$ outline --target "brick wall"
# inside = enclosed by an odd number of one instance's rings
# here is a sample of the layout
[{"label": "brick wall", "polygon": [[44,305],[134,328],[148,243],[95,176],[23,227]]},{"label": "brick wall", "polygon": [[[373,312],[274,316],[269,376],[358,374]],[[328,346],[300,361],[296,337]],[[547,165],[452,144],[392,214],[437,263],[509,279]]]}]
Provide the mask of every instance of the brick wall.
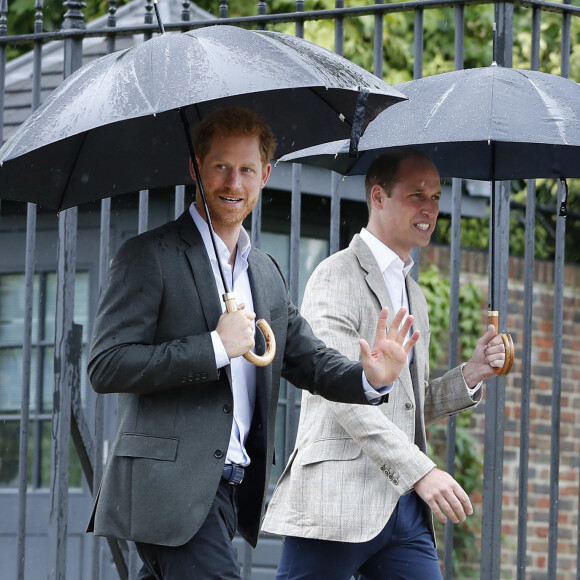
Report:
[{"label": "brick wall", "polygon": [[[516,353],[514,368],[506,380],[502,531],[502,578],[515,578],[518,525],[518,494],[520,462],[520,436],[529,437],[529,463],[527,537],[527,577],[533,580],[547,579],[548,532],[552,409],[553,312],[554,306],[553,263],[543,261],[535,263],[532,324],[532,370],[530,404],[530,433],[520,434],[522,369],[524,259],[511,257],[509,262],[510,280],[508,287],[509,312],[507,329],[513,337]],[[558,549],[557,580],[575,580],[577,564],[579,472],[580,444],[580,266],[566,265],[565,270],[563,343],[563,363],[562,367],[559,476]],[[487,252],[463,251],[461,261],[461,283],[476,281],[487,296]],[[437,263],[444,274],[449,272],[449,247],[431,246],[421,252],[420,264]],[[483,458],[483,438],[485,422],[485,392],[484,399],[473,414],[472,426],[480,444]],[[482,330],[487,322],[487,303],[482,305]],[[480,497],[474,518],[481,515]]]}]

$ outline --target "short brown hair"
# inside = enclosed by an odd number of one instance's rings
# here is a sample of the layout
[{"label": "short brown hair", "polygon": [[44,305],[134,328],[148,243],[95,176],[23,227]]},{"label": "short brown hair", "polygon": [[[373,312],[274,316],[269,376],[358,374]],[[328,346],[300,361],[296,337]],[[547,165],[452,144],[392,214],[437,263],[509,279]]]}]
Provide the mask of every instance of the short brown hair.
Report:
[{"label": "short brown hair", "polygon": [[266,165],[274,157],[276,142],[274,135],[270,127],[259,115],[248,109],[235,107],[217,109],[205,117],[194,127],[192,135],[194,150],[202,162],[209,151],[212,139],[215,134],[230,136],[258,136],[262,164]]},{"label": "short brown hair", "polygon": [[387,153],[381,155],[372,161],[367,171],[365,179],[365,188],[366,198],[369,215],[372,207],[371,198],[371,194],[372,188],[376,185],[380,185],[385,191],[387,197],[391,197],[392,189],[397,181],[399,169],[404,159],[411,158],[419,158],[431,161],[427,155],[417,150],[406,147],[394,148]]}]

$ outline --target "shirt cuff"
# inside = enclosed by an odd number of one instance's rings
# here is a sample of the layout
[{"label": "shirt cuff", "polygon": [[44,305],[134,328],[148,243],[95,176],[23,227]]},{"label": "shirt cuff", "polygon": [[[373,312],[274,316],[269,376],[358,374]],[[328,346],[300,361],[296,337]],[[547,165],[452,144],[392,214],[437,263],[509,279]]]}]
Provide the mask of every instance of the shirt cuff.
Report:
[{"label": "shirt cuff", "polygon": [[462,363],[460,367],[462,377],[467,390],[470,397],[474,397],[473,396],[481,387],[483,383],[483,380],[478,383],[473,387],[469,387],[467,383],[463,374],[463,370],[464,366],[468,363]]},{"label": "shirt cuff", "polygon": [[216,363],[216,368],[219,369],[230,364],[230,360],[228,356],[222,341],[217,331],[212,331],[210,334],[213,346]]},{"label": "shirt cuff", "polygon": [[369,383],[363,370],[362,377],[362,383],[365,395],[370,404],[378,404],[383,401],[383,397],[389,393],[393,387],[393,383],[389,385],[376,389]]}]

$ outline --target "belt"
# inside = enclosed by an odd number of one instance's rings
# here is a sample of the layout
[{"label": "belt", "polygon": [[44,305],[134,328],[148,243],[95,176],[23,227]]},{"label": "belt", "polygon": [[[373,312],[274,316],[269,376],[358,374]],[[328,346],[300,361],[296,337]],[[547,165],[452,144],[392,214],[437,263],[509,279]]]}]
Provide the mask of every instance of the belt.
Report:
[{"label": "belt", "polygon": [[234,464],[225,464],[223,468],[222,476],[222,480],[223,480],[231,485],[237,485],[241,484],[244,478],[245,472],[244,467]]}]

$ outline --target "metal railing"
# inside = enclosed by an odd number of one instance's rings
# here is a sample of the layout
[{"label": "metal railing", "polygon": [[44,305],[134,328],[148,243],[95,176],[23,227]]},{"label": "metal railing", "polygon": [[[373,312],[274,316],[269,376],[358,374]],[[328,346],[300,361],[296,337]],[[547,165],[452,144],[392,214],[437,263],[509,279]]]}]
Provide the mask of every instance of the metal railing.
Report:
[{"label": "metal railing", "polygon": [[[294,22],[296,35],[305,36],[305,23],[323,20],[334,20],[334,48],[339,54],[344,52],[345,21],[363,16],[373,18],[373,73],[383,77],[384,34],[389,25],[388,16],[398,13],[413,13],[414,45],[413,78],[423,77],[424,19],[429,10],[452,9],[454,16],[454,69],[464,68],[466,40],[466,6],[492,4],[496,26],[495,59],[500,65],[512,66],[515,8],[531,15],[531,68],[539,70],[542,14],[555,13],[561,20],[561,76],[570,76],[571,19],[580,17],[580,6],[535,0],[496,2],[453,0],[418,0],[350,7],[337,0],[334,9],[307,11],[301,0],[295,2],[295,13],[267,14],[267,3],[258,0],[255,16],[231,17],[227,1],[219,4],[219,20],[191,20],[190,3],[184,0],[179,21],[163,23],[167,32],[180,31],[222,22],[263,28]],[[49,549],[47,566],[50,578],[66,578],[66,561],[69,446],[71,434],[82,459],[83,468],[91,491],[97,491],[103,455],[103,402],[97,398],[92,434],[79,403],[80,335],[73,318],[78,209],[61,212],[59,220],[55,357],[59,362],[55,376],[51,493],[51,502],[59,508],[52,511],[49,526]],[[128,37],[148,38],[158,31],[151,0],[144,2],[142,23],[120,27],[115,2],[110,0],[107,20],[97,27],[86,26],[82,1],[70,0],[64,3],[67,9],[60,31],[42,32],[43,2],[37,0],[34,33],[16,36],[8,34],[9,1],[0,0],[0,142],[6,129],[6,81],[9,70],[6,55],[8,46],[30,45],[32,50],[31,112],[41,104],[44,49],[48,43],[62,42],[63,77],[68,76],[82,64],[86,39],[104,39],[107,53],[116,49],[118,39]],[[485,417],[483,516],[480,577],[486,580],[501,578],[503,438],[504,432],[505,378],[496,378],[488,382]],[[530,417],[531,353],[536,185],[531,181],[527,187],[523,343],[521,347],[522,371],[517,558],[517,579],[526,578],[526,530]],[[557,578],[558,534],[558,485],[563,313],[566,217],[557,217],[556,237],[552,395],[552,447],[550,451],[549,510],[549,543],[546,578]],[[37,223],[37,206],[27,204],[25,283],[26,312],[23,363],[19,492],[18,579],[24,579],[26,525],[27,469],[31,351],[32,284]],[[457,366],[459,323],[458,303],[460,267],[461,180],[453,180],[452,190],[450,366]],[[292,202],[289,282],[292,298],[297,302],[301,207],[301,166],[292,166]],[[496,213],[499,235],[497,246],[499,268],[507,272],[510,204],[509,184],[501,183]],[[110,258],[111,204],[107,199],[101,205],[99,287],[103,284]],[[333,174],[331,187],[330,252],[339,250],[341,197],[338,179]],[[296,405],[294,389],[287,390],[285,459],[293,445]],[[110,546],[121,579],[129,578],[132,572],[126,545],[111,541]],[[451,578],[453,527],[450,523],[445,530],[444,578]],[[499,312],[508,312],[508,281],[506,276],[496,278]],[[137,230],[144,231],[148,226],[148,192],[140,193]],[[448,420],[447,464],[452,473],[455,451],[455,419]],[[261,218],[259,205],[252,218],[252,243],[260,244]],[[175,216],[184,209],[184,190],[179,188],[175,197]],[[100,573],[95,549],[91,578],[98,580]],[[0,220],[9,220],[9,216],[0,204]],[[251,570],[246,564],[243,578],[251,579]],[[252,562],[249,550],[244,562]]]}]

